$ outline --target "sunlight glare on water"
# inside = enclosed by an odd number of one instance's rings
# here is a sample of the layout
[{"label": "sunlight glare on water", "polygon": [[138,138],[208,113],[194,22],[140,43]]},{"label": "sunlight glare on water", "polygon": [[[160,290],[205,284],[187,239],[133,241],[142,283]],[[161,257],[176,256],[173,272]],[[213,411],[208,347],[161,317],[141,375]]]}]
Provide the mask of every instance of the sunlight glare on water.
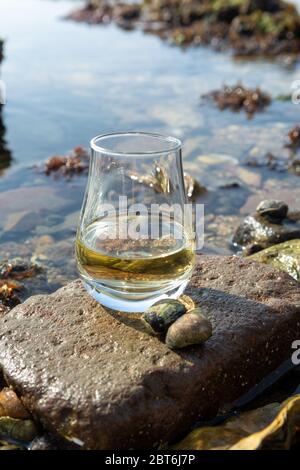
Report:
[{"label": "sunlight glare on water", "polygon": [[289,68],[263,61],[257,63],[250,61],[237,62],[229,58],[229,53],[218,53],[202,47],[185,50],[169,46],[158,38],[138,31],[126,32],[112,25],[102,26],[92,26],[65,21],[64,17],[73,9],[83,4],[79,1],[19,0],[1,0],[0,35],[6,39],[5,50],[5,60],[1,67],[1,75],[7,84],[7,104],[4,111],[4,117],[7,130],[6,138],[15,158],[15,165],[24,165],[43,160],[53,153],[64,152],[76,145],[87,146],[91,136],[111,131],[139,129],[156,131],[177,136],[185,141],[197,133],[205,137],[212,128],[223,126],[223,118],[217,113],[199,109],[199,95],[221,85],[241,79],[248,85],[259,85],[274,95],[288,93],[293,80],[300,77],[298,66]]}]

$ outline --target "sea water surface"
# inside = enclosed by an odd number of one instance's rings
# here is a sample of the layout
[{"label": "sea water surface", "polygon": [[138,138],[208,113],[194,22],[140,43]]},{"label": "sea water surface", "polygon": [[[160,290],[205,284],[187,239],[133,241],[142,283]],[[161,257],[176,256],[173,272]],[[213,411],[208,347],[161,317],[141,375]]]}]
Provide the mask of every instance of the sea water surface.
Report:
[{"label": "sea water surface", "polygon": [[[40,289],[52,290],[76,275],[73,251],[74,236],[86,180],[84,176],[75,177],[71,181],[45,176],[40,168],[50,155],[64,154],[78,145],[88,148],[90,139],[97,134],[127,130],[141,130],[173,135],[183,140],[184,168],[193,174],[209,191],[199,199],[205,204],[205,252],[228,254],[232,252],[231,237],[240,220],[255,208],[256,204],[265,197],[284,198],[293,208],[299,204],[300,178],[292,173],[275,171],[264,167],[254,168],[245,164],[250,156],[260,156],[270,152],[279,157],[285,152],[284,146],[288,130],[299,121],[300,105],[292,104],[291,99],[281,100],[275,98],[289,95],[294,82],[300,78],[299,64],[283,60],[249,59],[237,60],[228,52],[216,52],[207,47],[192,47],[184,49],[172,46],[155,36],[138,31],[125,31],[112,24],[91,26],[66,20],[67,14],[82,5],[82,1],[50,0],[0,0],[0,36],[5,39],[5,57],[0,70],[7,89],[7,102],[2,111],[6,152],[11,154],[0,167],[0,256],[6,258],[18,256],[44,264],[47,268],[47,285]],[[235,84],[238,80],[251,87],[259,86],[274,98],[270,106],[249,120],[244,112],[219,111],[211,103],[200,101],[201,95],[226,84]]]}]

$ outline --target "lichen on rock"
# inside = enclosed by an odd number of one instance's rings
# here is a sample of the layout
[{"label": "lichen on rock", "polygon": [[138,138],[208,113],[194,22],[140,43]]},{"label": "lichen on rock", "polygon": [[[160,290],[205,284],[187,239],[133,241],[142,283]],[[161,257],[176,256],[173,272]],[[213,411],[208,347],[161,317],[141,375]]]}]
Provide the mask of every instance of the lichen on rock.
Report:
[{"label": "lichen on rock", "polygon": [[295,239],[297,240],[292,240],[272,246],[250,256],[249,259],[252,259],[261,263],[268,264],[283,271],[285,271],[289,274],[295,279],[300,282],[300,239]]}]

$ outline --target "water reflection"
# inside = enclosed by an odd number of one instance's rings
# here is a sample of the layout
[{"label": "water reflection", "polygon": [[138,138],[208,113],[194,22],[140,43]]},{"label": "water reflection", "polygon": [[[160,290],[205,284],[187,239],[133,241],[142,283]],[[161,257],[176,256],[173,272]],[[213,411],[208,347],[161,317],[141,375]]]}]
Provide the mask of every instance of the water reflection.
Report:
[{"label": "water reflection", "polygon": [[0,104],[0,177],[6,168],[7,168],[11,165],[12,161],[12,156],[10,151],[7,147],[5,136],[6,129],[4,124],[3,121],[2,111],[2,107]]},{"label": "water reflection", "polygon": [[[298,121],[298,106],[275,97],[290,95],[292,82],[300,77],[300,65],[262,60],[233,60],[229,53],[220,53],[204,47],[182,49],[170,46],[156,37],[139,31],[125,32],[114,25],[94,26],[65,21],[67,14],[84,3],[67,0],[1,0],[0,35],[7,38],[1,74],[8,86],[8,102],[5,108],[5,122],[7,134],[1,123],[1,141],[0,172],[12,162],[10,148],[14,157],[14,166],[0,178],[0,255],[38,257],[38,261],[53,267],[54,278],[61,274],[61,265],[67,257],[65,252],[71,249],[85,182],[84,174],[71,181],[58,180],[41,174],[29,168],[32,164],[40,165],[52,155],[64,155],[77,145],[88,147],[89,139],[97,134],[114,131],[139,129],[174,135],[183,140],[184,168],[209,190],[199,198],[205,204],[206,238],[204,251],[225,254],[232,253],[230,242],[232,235],[246,213],[252,212],[259,201],[266,197],[286,198],[289,191],[299,200],[300,181],[296,174],[262,165],[266,155],[271,154],[280,161],[284,159],[286,151],[284,147],[288,132]],[[273,98],[272,104],[250,122],[243,113],[221,112],[213,106],[200,100],[200,96],[226,84],[235,84],[239,80],[253,89],[258,85]],[[248,165],[250,160],[258,160],[258,166]],[[288,201],[294,208],[296,202]]]}]

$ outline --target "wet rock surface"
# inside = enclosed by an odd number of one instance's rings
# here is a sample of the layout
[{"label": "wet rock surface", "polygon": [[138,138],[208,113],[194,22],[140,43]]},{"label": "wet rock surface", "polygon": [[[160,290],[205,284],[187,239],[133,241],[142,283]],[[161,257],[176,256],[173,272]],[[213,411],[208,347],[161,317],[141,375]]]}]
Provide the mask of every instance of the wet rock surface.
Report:
[{"label": "wet rock surface", "polygon": [[234,244],[241,247],[246,250],[247,254],[252,254],[270,246],[289,240],[300,238],[300,214],[298,211],[290,212],[288,206],[284,201],[276,200],[264,200],[259,203],[254,214],[246,217],[236,230],[232,240]]},{"label": "wet rock surface", "polygon": [[292,277],[298,281],[300,281],[300,239],[289,241],[270,247],[255,254],[250,257],[252,259],[259,262],[270,265],[278,269],[288,272]]},{"label": "wet rock surface", "polygon": [[64,439],[60,439],[50,434],[47,433],[42,435],[37,436],[31,443],[29,447],[30,450],[44,451],[45,450],[78,450],[78,446],[70,442],[65,441]]},{"label": "wet rock surface", "polygon": [[154,447],[173,440],[190,428],[197,420],[215,415],[221,406],[239,397],[291,356],[291,342],[299,337],[300,287],[288,274],[236,257],[212,257],[200,256],[193,278],[186,292],[202,310],[213,324],[213,334],[204,345],[189,347],[178,352],[170,351],[158,337],[146,333],[139,316],[108,312],[87,295],[79,281],[75,281],[50,296],[35,296],[17,307],[0,319],[0,362],[7,381],[17,392],[23,403],[43,424],[47,430],[87,448],[115,448],[119,449]]}]

